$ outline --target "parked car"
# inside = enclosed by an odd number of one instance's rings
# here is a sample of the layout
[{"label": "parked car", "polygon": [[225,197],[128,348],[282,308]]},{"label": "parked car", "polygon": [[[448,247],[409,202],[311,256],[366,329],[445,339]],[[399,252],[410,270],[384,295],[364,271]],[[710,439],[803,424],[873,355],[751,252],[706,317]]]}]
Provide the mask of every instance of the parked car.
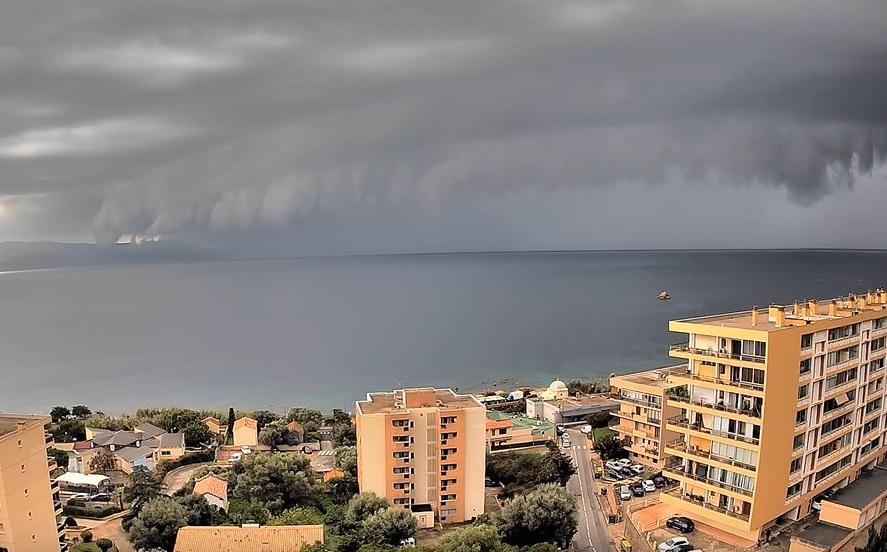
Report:
[{"label": "parked car", "polygon": [[242,454],[239,452],[235,452],[230,455],[228,459],[229,463],[234,463],[240,461],[242,458]]},{"label": "parked car", "polygon": [[605,466],[609,469],[613,470],[617,470],[621,469],[621,466],[617,461],[613,460],[609,460],[605,462]]},{"label": "parked car", "polygon": [[485,486],[488,487],[494,487],[499,486],[489,477],[485,477]]},{"label": "parked car", "polygon": [[89,501],[100,502],[110,502],[112,498],[109,493],[97,493],[92,495],[88,499]]},{"label": "parked car", "polygon": [[821,494],[814,498],[812,502],[811,507],[814,511],[820,511],[821,507],[821,501],[824,499],[829,499],[834,495],[834,491],[830,489]]},{"label": "parked car", "polygon": [[592,433],[593,433],[593,429],[591,425],[585,425],[580,428],[581,433],[588,435]]},{"label": "parked car", "polygon": [[627,501],[631,499],[632,494],[630,488],[626,485],[622,485],[624,486],[619,487],[619,498],[624,501]]},{"label": "parked car", "polygon": [[313,453],[314,452],[311,446],[307,445],[303,445],[301,449],[301,453],[308,455]]},{"label": "parked car", "polygon": [[692,544],[686,544],[682,545],[678,545],[672,552],[693,552],[694,548]]},{"label": "parked car", "polygon": [[632,465],[632,461],[627,458],[623,458],[616,461],[623,467],[628,467]]},{"label": "parked car", "polygon": [[630,468],[634,473],[639,475],[640,474],[644,471],[644,467],[642,465],[638,464],[634,464],[630,466]]},{"label": "parked car", "polygon": [[653,482],[657,488],[661,488],[666,486],[667,485],[667,481],[664,477],[660,476],[657,476],[653,478]]},{"label": "parked car", "polygon": [[252,454],[252,450],[250,446],[245,445],[240,447],[240,449],[243,454],[246,455]]},{"label": "parked car", "polygon": [[653,492],[657,489],[653,481],[648,479],[649,480],[644,480],[642,483],[643,489],[644,487],[645,492]]},{"label": "parked car", "polygon": [[678,530],[682,533],[689,533],[695,531],[695,523],[690,519],[683,516],[676,516],[669,518],[666,522],[666,527]]},{"label": "parked car", "polygon": [[621,480],[625,478],[619,471],[613,470],[607,470],[607,475],[614,479]]},{"label": "parked car", "polygon": [[69,500],[77,500],[86,501],[90,499],[91,495],[88,493],[78,493],[71,496]]},{"label": "parked car", "polygon": [[564,426],[560,425],[557,425],[556,427],[556,431],[558,435],[560,435],[564,434],[566,430],[565,430]]},{"label": "parked car", "polygon": [[658,548],[659,552],[675,552],[679,546],[687,546],[690,544],[689,541],[686,537],[678,536],[680,537],[674,537],[660,543],[657,548]]},{"label": "parked car", "polygon": [[628,467],[622,467],[619,472],[623,473],[626,477],[632,477],[637,474],[635,474],[635,472]]},{"label": "parked car", "polygon": [[562,443],[562,448],[568,449],[572,447],[571,442],[572,441],[564,439]]},{"label": "parked car", "polygon": [[635,497],[642,497],[645,495],[645,491],[641,483],[636,483],[632,485],[631,489]]}]

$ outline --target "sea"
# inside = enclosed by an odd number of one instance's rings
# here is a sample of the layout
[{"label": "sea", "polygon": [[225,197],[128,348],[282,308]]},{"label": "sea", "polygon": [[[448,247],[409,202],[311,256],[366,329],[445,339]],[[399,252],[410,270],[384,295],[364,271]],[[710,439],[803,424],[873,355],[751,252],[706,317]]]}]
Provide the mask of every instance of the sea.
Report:
[{"label": "sea", "polygon": [[[468,393],[488,388],[508,390],[527,385],[546,385],[553,379],[591,378],[669,365],[668,346],[684,338],[668,331],[669,320],[813,298],[825,298],[887,286],[887,252],[799,250],[768,251],[679,251],[482,253],[337,257],[88,267],[0,273],[0,412],[48,412],[52,406],[83,404],[108,413],[130,412],[142,406],[180,405],[191,408],[284,410],[296,406],[353,411],[354,403],[371,391],[384,391],[405,386],[444,386]],[[656,299],[663,289],[671,295],[669,302]]]}]

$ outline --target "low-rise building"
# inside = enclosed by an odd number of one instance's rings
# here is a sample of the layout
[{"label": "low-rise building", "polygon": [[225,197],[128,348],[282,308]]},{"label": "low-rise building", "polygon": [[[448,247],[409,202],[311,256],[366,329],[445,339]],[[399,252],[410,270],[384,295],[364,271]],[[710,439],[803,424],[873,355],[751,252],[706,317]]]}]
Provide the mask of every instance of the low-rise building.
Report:
[{"label": "low-rise building", "polygon": [[208,416],[202,420],[205,426],[215,435],[221,435],[225,433],[227,428],[226,426],[222,426],[219,419],[211,416]]},{"label": "low-rise building", "polygon": [[239,446],[254,446],[258,445],[258,428],[257,421],[249,417],[243,417],[236,420],[233,427],[233,433],[234,445]]},{"label": "low-rise building", "polygon": [[548,421],[557,424],[583,421],[588,415],[596,413],[615,410],[620,406],[611,398],[605,394],[578,396],[571,397],[565,383],[557,379],[539,396],[526,398],[526,415],[530,418]]},{"label": "low-rise building", "polygon": [[487,410],[486,432],[487,446],[488,450],[496,450],[541,445],[548,441],[556,438],[555,424],[544,420],[536,420],[495,410]]},{"label": "low-rise building", "polygon": [[230,526],[188,526],[180,528],[177,535],[174,552],[289,552],[301,550],[303,546],[324,542],[323,525],[285,526],[271,526],[243,525],[242,527]]},{"label": "low-rise building", "polygon": [[227,511],[228,507],[228,496],[227,492],[228,484],[227,480],[214,474],[208,474],[196,480],[192,494],[203,496],[209,504],[216,506],[221,509]]},{"label": "low-rise building", "polygon": [[686,364],[622,375],[610,378],[613,397],[619,404],[619,408],[611,413],[618,418],[618,424],[612,427],[625,444],[632,460],[653,467],[663,467],[666,455],[663,443],[669,443],[680,439],[680,434],[666,428],[664,420],[680,415],[680,408],[667,404],[667,391],[682,384],[668,381],[668,375],[675,372],[687,372]]}]

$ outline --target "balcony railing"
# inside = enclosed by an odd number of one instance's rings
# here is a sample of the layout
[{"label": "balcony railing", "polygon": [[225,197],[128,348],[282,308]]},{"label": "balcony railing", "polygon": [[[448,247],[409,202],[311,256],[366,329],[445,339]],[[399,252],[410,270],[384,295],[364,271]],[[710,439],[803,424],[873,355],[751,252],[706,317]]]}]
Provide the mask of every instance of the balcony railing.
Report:
[{"label": "balcony railing", "polygon": [[724,351],[717,351],[711,348],[704,349],[692,347],[687,343],[673,344],[669,348],[670,352],[686,353],[691,354],[707,356],[717,358],[735,360],[747,362],[761,363],[765,363],[765,357],[756,355],[744,354],[737,354]]},{"label": "balcony railing", "polygon": [[618,401],[622,401],[642,406],[647,408],[660,409],[662,408],[662,405],[639,399],[623,396],[619,394],[614,394],[609,396]]},{"label": "balcony railing", "polygon": [[755,391],[763,392],[764,388],[763,384],[733,380],[715,377],[705,376],[684,372],[686,373],[674,373],[670,375],[678,379],[687,379],[717,384]]},{"label": "balcony railing", "polygon": [[688,447],[683,440],[675,440],[666,444],[666,447],[675,451],[679,455],[685,455],[714,460],[720,463],[726,464],[750,471],[756,471],[756,466],[741,462],[731,458],[715,454],[709,451],[701,450],[695,447]]},{"label": "balcony railing", "polygon": [[690,423],[687,418],[679,417],[675,417],[667,419],[667,423],[674,426],[700,432],[707,434],[734,440],[755,445],[759,445],[761,439],[710,429],[705,427],[700,424]]},{"label": "balcony railing", "polygon": [[755,418],[760,418],[761,414],[760,410],[755,408],[743,409],[718,403],[719,404],[712,403],[708,401],[675,395],[669,394],[667,400],[680,402],[718,411],[742,415]]},{"label": "balcony railing", "polygon": [[848,344],[855,342],[858,342],[860,338],[860,333],[855,335],[829,340],[827,344],[829,349],[833,349]]},{"label": "balcony railing", "polygon": [[634,421],[641,423],[653,425],[661,425],[661,419],[656,419],[641,415],[631,412],[625,412],[618,410],[610,412],[613,416]]},{"label": "balcony railing", "polygon": [[675,469],[664,469],[663,472],[668,477],[673,477],[678,478],[682,477],[691,479],[702,483],[708,485],[747,496],[753,496],[753,491],[738,487],[703,476],[697,475],[691,472],[683,471]]},{"label": "balcony railing", "polygon": [[688,493],[682,494],[680,488],[665,490],[665,493],[678,496],[683,500],[688,503],[703,507],[709,510],[717,512],[740,520],[747,521],[751,518],[747,515],[743,514],[705,502],[701,502]]},{"label": "balcony railing", "polygon": [[823,414],[821,421],[823,423],[835,418],[842,414],[845,414],[854,410],[857,406],[855,400],[853,400],[848,402],[848,403]]},{"label": "balcony railing", "polygon": [[860,362],[860,358],[858,355],[857,357],[851,358],[844,360],[838,362],[832,365],[827,365],[825,368],[825,373],[828,374],[853,366],[858,366]]}]

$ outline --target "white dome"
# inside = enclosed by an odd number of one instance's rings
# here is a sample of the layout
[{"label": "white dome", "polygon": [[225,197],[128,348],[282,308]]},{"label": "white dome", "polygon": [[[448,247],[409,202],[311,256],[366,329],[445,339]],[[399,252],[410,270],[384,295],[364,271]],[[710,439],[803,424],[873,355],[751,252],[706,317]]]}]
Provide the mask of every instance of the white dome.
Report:
[{"label": "white dome", "polygon": [[553,381],[549,386],[548,390],[552,392],[564,391],[568,391],[567,385],[562,381],[558,379]]}]

